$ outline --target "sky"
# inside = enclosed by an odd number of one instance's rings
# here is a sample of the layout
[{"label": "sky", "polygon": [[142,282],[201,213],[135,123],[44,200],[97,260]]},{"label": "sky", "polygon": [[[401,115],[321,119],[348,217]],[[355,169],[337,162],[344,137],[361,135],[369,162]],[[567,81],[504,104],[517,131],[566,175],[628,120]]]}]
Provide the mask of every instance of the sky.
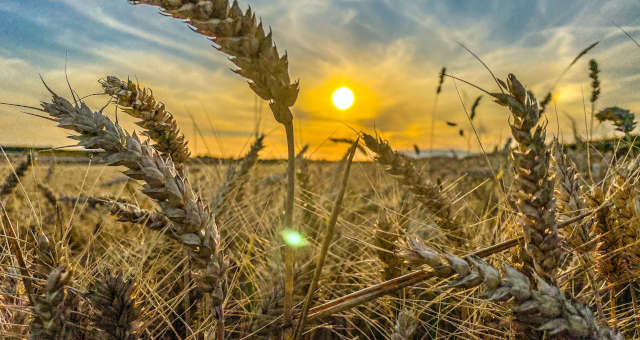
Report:
[{"label": "sky", "polygon": [[[500,79],[512,72],[542,100],[563,70],[580,51],[596,41],[601,41],[559,81],[552,106],[546,116],[549,133],[571,142],[571,118],[575,121],[578,132],[584,134],[586,122],[590,121],[588,62],[593,57],[599,62],[602,93],[595,110],[616,105],[637,112],[640,108],[640,49],[615,24],[640,41],[640,3],[636,0],[596,1],[521,1],[341,0],[239,0],[242,9],[250,5],[272,31],[279,50],[288,52],[291,78],[300,80],[301,93],[293,109],[297,149],[308,143],[314,159],[339,159],[348,146],[332,144],[327,138],[353,138],[357,131],[377,131],[397,149],[411,149],[415,143],[422,149],[452,149],[476,151],[503,145],[509,135],[508,112],[483,96],[472,127],[465,112],[481,92],[465,84],[447,78],[437,102],[435,95],[440,69],[490,91],[498,90],[495,83],[485,68],[457,43],[462,43],[479,56]],[[159,14],[158,8],[131,4],[124,0],[1,0],[0,13],[0,101],[31,105],[50,99],[37,74],[59,93],[69,96],[65,80],[65,64],[71,85],[80,95],[100,92],[97,80],[108,75],[134,78],[153,91],[174,115],[187,138],[192,154],[237,157],[247,151],[257,128],[267,135],[264,158],[281,158],[287,156],[283,128],[275,122],[268,106],[255,96],[242,78],[230,71],[234,66],[203,37],[192,32],[183,22]],[[62,146],[72,144],[66,133],[48,121],[30,116],[8,107],[0,107],[1,145]],[[354,90],[355,105],[342,112],[331,105],[332,92],[343,85]],[[594,134],[600,136],[615,134],[608,124],[594,124]],[[108,99],[97,95],[87,101],[97,111]],[[128,130],[136,129],[129,118],[119,117]],[[457,123],[458,127],[447,126],[446,121]]]}]

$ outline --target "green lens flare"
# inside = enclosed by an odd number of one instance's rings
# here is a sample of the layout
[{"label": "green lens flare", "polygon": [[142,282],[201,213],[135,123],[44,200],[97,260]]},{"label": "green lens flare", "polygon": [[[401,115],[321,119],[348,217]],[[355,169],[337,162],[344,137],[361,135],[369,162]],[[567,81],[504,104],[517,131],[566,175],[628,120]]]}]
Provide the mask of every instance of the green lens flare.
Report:
[{"label": "green lens flare", "polygon": [[286,229],[282,231],[282,235],[284,239],[285,243],[286,243],[290,246],[296,248],[304,246],[308,244],[308,242],[304,237],[302,234],[297,231],[288,229]]}]

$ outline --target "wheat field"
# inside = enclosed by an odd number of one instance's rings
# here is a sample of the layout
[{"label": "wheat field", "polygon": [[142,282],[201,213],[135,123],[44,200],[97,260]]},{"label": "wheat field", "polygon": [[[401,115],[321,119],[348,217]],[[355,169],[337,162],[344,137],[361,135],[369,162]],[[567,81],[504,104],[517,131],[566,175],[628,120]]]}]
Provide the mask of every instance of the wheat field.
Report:
[{"label": "wheat field", "polygon": [[[478,85],[495,108],[508,116],[512,136],[503,147],[462,158],[440,157],[419,158],[394,148],[376,131],[354,131],[352,138],[331,140],[344,148],[342,160],[335,162],[312,161],[307,148],[294,147],[294,106],[301,87],[288,70],[288,57],[276,48],[275,38],[255,13],[227,0],[138,0],[129,3],[157,6],[164,14],[186,22],[198,34],[205,35],[237,68],[233,71],[247,80],[252,91],[266,102],[287,136],[288,160],[263,160],[264,136],[257,134],[241,159],[216,161],[191,157],[187,141],[169,108],[151,92],[154,85],[125,80],[128,75],[96,75],[96,86],[118,111],[136,120],[136,131],[127,131],[102,107],[91,107],[73,91],[50,87],[43,78],[42,90],[49,98],[41,103],[2,103],[37,116],[70,133],[71,143],[90,152],[72,157],[50,152],[2,153],[0,201],[2,223],[0,261],[0,335],[7,339],[607,339],[640,339],[640,174],[633,112],[616,106],[595,110],[600,93],[598,61],[589,61],[591,119],[616,127],[617,137],[605,140],[577,138],[574,144],[561,144],[548,130],[551,94],[540,94],[540,102],[509,69],[496,72],[495,83]],[[455,77],[442,68],[439,85]],[[580,52],[570,67],[596,44]],[[480,98],[469,109],[471,121]]]}]

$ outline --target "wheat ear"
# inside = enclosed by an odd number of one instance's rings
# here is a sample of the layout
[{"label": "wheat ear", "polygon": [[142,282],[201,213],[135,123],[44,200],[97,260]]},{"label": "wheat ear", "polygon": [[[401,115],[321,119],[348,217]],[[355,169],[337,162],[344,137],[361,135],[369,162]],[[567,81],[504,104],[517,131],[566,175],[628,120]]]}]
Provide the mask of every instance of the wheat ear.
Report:
[{"label": "wheat ear", "polygon": [[[562,147],[557,140],[554,140],[551,151],[552,155],[552,165],[551,169],[555,182],[554,196],[556,200],[557,207],[559,215],[566,219],[573,217],[583,212],[587,209],[586,203],[583,198],[584,194],[583,189],[581,184],[583,180],[577,170],[573,162],[566,153],[562,151]],[[576,225],[571,225],[566,228],[565,238],[573,249],[583,252],[588,249],[579,249],[590,240],[590,234],[589,225],[585,223],[579,223]]]},{"label": "wheat ear", "polygon": [[[133,204],[108,198],[98,197],[75,197],[61,196],[56,200],[71,204],[82,203],[86,203],[89,207],[94,208],[101,206],[107,207],[112,215],[118,218],[118,222],[127,222],[142,225],[152,230],[161,231],[171,225],[171,221],[163,214],[143,209]],[[170,233],[166,233],[167,236],[176,238],[176,234]]]},{"label": "wheat ear", "polygon": [[4,198],[12,193],[25,175],[27,171],[31,168],[33,161],[31,154],[28,154],[25,160],[19,164],[19,165],[16,169],[11,168],[11,172],[6,178],[3,184],[0,188],[0,199]]},{"label": "wheat ear", "polygon": [[[637,240],[638,236],[637,231],[638,216],[640,215],[640,189],[638,189],[638,179],[630,173],[622,169],[616,169],[612,179],[611,187],[607,199],[613,202],[614,206],[601,216],[602,218],[596,223],[595,230],[598,235],[599,242],[596,246],[596,250],[599,256],[597,268],[599,272],[609,283],[614,285],[630,281],[637,281],[640,274],[640,245]],[[594,196],[600,196],[597,200],[604,200],[602,193],[593,192]]]},{"label": "wheat ear", "polygon": [[399,237],[398,233],[394,229],[392,223],[386,215],[382,215],[379,219],[376,225],[376,229],[374,237],[374,243],[377,248],[376,253],[380,261],[384,264],[381,276],[384,281],[390,280],[401,275],[401,261],[397,255],[398,248],[396,244]]},{"label": "wheat ear", "polygon": [[125,82],[114,76],[107,76],[106,79],[100,81],[105,93],[113,97],[116,104],[121,107],[123,111],[139,120],[136,124],[144,129],[145,135],[155,142],[154,147],[165,158],[170,157],[174,163],[177,170],[184,176],[183,170],[184,164],[190,155],[185,138],[178,126],[172,114],[166,110],[165,105],[155,99],[152,90],[147,88],[143,88],[129,80]]},{"label": "wheat ear", "polygon": [[[390,294],[400,289],[405,288],[434,277],[436,273],[432,271],[417,270],[384,282],[370,286],[332,300],[315,307],[310,310],[308,319],[313,320],[324,317],[350,309],[366,302],[372,301],[382,296]],[[524,241],[524,237],[517,237],[470,253],[464,257],[472,256],[485,257],[518,246]],[[589,212],[558,223],[558,228],[562,228],[572,223],[576,223],[587,217],[610,207],[610,204],[604,204]]]},{"label": "wheat ear", "polygon": [[561,259],[562,251],[556,223],[556,213],[554,196],[554,183],[549,174],[550,153],[545,144],[546,132],[546,125],[539,124],[540,114],[538,103],[534,95],[525,89],[513,74],[509,74],[505,87],[508,93],[492,93],[498,104],[505,106],[511,111],[513,119],[510,123],[513,137],[518,143],[518,147],[511,152],[515,174],[515,197],[519,215],[518,223],[522,229],[525,237],[524,257],[527,265],[541,276],[555,283],[555,276]]},{"label": "wheat ear", "polygon": [[616,128],[616,130],[625,133],[626,136],[635,128],[636,124],[635,118],[635,114],[628,110],[615,106],[606,108],[597,113],[595,116],[600,122],[609,121],[613,123]]},{"label": "wheat ear", "polygon": [[239,68],[235,72],[251,81],[249,85],[254,92],[263,99],[268,101],[277,121],[283,124],[289,124],[293,118],[289,108],[295,103],[299,89],[298,82],[291,82],[288,70],[288,59],[286,53],[281,57],[273,42],[271,32],[265,33],[262,23],[258,21],[250,7],[243,13],[237,1],[229,5],[229,0],[132,0],[131,3],[152,5],[161,7],[166,14],[183,20],[194,28],[194,31],[210,38],[217,46],[220,51],[230,56],[230,60]]},{"label": "wheat ear", "polygon": [[436,223],[446,232],[449,239],[456,245],[462,245],[464,242],[463,231],[459,223],[453,218],[453,209],[450,201],[442,192],[440,188],[436,185],[426,182],[422,175],[417,170],[412,160],[392,149],[388,142],[365,133],[363,133],[363,139],[366,145],[372,152],[376,154],[376,161],[386,167],[385,171],[396,179],[403,185],[407,186],[410,191],[415,195],[417,199],[436,219]]},{"label": "wheat ear", "polygon": [[438,85],[436,91],[435,98],[433,102],[433,105],[431,113],[430,131],[429,140],[429,150],[433,150],[434,135],[436,110],[440,94],[442,90],[442,86],[445,78],[446,72],[446,67],[442,67],[439,76]]},{"label": "wheat ear", "polygon": [[483,285],[487,290],[484,297],[491,301],[505,301],[513,299],[511,309],[517,321],[525,325],[529,330],[546,331],[550,335],[565,339],[623,339],[622,335],[608,328],[598,324],[595,316],[589,308],[565,297],[558,287],[548,282],[534,272],[530,274],[536,280],[534,284],[526,275],[509,265],[504,265],[504,274],[501,275],[497,269],[478,257],[470,257],[466,259],[450,254],[443,254],[426,246],[423,241],[417,238],[408,238],[409,249],[401,253],[408,262],[414,264],[425,264],[435,271],[438,277],[448,277],[453,274],[457,274],[457,278],[448,285],[458,288],[471,288]]},{"label": "wheat ear", "polygon": [[88,295],[89,300],[96,311],[94,318],[94,325],[106,335],[105,339],[114,340],[133,340],[138,339],[137,334],[139,332],[137,319],[139,312],[132,295],[135,286],[131,279],[124,279],[122,274],[113,275],[111,274],[106,274],[97,281]]},{"label": "wheat ear", "polygon": [[[555,190],[554,195],[556,199],[559,214],[567,220],[583,212],[588,209],[585,199],[585,190],[581,184],[583,180],[578,172],[574,163],[564,151],[558,141],[554,140],[552,148],[552,170],[555,181]],[[600,316],[603,309],[602,300],[599,291],[597,287],[593,268],[596,263],[592,253],[594,246],[591,237],[592,228],[594,224],[593,219],[588,219],[587,221],[579,222],[573,224],[569,224],[563,233],[565,239],[571,248],[573,249],[585,271],[586,277],[592,290],[595,295],[597,308]]]},{"label": "wheat ear", "polygon": [[65,309],[64,302],[66,294],[65,286],[71,281],[72,273],[63,265],[51,271],[48,275],[45,286],[42,294],[35,297],[33,306],[34,318],[31,324],[30,333],[31,339],[54,340],[66,338],[65,317]]},{"label": "wheat ear", "polygon": [[413,339],[413,335],[416,330],[418,325],[418,321],[415,315],[405,309],[404,309],[399,312],[397,317],[396,322],[393,333],[390,338],[392,340],[409,340]]},{"label": "wheat ear", "polygon": [[[592,80],[591,85],[591,90],[592,88],[590,100],[591,106],[591,119],[590,130],[594,129],[593,128],[593,122],[595,109],[595,105],[600,95],[601,91],[599,75],[600,71],[597,61],[594,59],[589,60],[589,76]],[[592,131],[590,131],[589,137],[592,138]]]},{"label": "wheat ear", "polygon": [[248,153],[243,157],[238,170],[234,165],[230,165],[227,171],[225,180],[221,185],[212,201],[210,205],[210,209],[214,215],[220,219],[222,214],[226,212],[229,208],[231,197],[237,202],[241,200],[244,188],[249,178],[250,171],[254,168],[258,161],[259,153],[264,147],[264,135],[260,135],[253,143]]}]

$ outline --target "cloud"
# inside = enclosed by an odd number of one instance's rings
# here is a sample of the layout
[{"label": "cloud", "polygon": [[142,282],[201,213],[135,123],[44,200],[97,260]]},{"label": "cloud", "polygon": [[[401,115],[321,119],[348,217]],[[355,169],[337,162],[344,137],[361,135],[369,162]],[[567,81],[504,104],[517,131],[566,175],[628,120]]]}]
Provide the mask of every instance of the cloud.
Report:
[{"label": "cloud", "polygon": [[[176,34],[167,34],[171,31],[159,30],[160,26],[156,25],[153,33],[144,28],[145,24],[140,27],[136,27],[133,22],[122,22],[103,10],[101,2],[96,0],[92,1],[58,0],[66,5],[78,13],[92,20],[101,26],[127,34],[158,45],[164,47],[180,51],[190,56],[211,59],[211,53],[205,49],[193,47],[194,41],[190,41],[191,44],[182,42]],[[145,6],[140,6],[136,10],[147,12],[148,17],[150,17],[159,11],[155,8],[151,9],[153,13],[148,13],[150,8]],[[114,12],[122,14],[120,7],[115,7]],[[172,23],[168,25],[176,28],[176,23]],[[159,21],[157,17],[156,20],[149,20],[149,22]],[[164,18],[168,21],[170,19]]]}]

